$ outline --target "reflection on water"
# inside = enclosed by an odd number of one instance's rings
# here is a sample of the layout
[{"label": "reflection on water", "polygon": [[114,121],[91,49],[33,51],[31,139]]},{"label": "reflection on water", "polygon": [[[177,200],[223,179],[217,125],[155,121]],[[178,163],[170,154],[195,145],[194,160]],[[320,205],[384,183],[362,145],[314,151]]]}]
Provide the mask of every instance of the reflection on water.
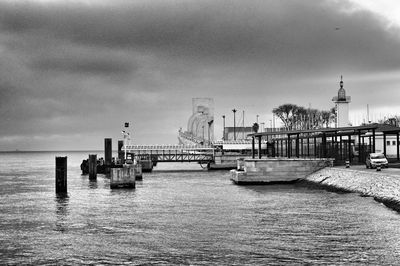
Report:
[{"label": "reflection on water", "polygon": [[97,180],[90,180],[88,183],[88,187],[91,189],[97,189],[98,187],[98,185]]},{"label": "reflection on water", "polygon": [[69,210],[68,209],[69,200],[69,196],[66,194],[62,195],[58,195],[55,197],[56,209],[55,214],[56,212],[56,220],[55,224],[56,228],[55,230],[57,231],[64,232],[68,229],[67,226],[67,218]]}]

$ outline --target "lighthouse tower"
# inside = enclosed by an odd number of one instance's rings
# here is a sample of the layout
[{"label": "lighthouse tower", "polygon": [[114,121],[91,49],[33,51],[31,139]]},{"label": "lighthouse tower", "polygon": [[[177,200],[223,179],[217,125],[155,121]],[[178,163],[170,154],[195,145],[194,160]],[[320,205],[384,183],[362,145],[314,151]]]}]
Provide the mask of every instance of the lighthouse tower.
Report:
[{"label": "lighthouse tower", "polygon": [[349,104],[351,101],[351,97],[346,95],[345,89],[343,87],[343,80],[341,75],[340,88],[338,91],[338,95],[334,97],[333,97],[332,101],[335,103],[336,113],[336,127],[345,127],[350,126],[349,115]]}]

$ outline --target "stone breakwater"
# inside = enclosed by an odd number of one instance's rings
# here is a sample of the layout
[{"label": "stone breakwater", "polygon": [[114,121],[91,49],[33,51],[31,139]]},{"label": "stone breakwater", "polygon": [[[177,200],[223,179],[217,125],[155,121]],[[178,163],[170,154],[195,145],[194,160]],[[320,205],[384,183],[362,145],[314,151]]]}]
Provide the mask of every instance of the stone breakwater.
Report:
[{"label": "stone breakwater", "polygon": [[379,202],[383,203],[387,206],[400,212],[400,175],[392,174],[383,172],[361,171],[352,169],[340,168],[324,168],[306,177],[304,180],[320,186],[341,191],[359,193],[363,196],[372,197]]}]

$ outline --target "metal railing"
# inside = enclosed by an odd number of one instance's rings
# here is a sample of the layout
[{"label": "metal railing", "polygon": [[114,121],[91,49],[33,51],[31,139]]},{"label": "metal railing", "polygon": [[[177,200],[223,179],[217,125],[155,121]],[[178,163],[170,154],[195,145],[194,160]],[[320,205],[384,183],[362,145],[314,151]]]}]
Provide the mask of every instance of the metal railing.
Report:
[{"label": "metal railing", "polygon": [[212,146],[194,145],[127,145],[126,148],[127,153],[131,155],[136,158],[144,160],[151,160],[154,162],[195,162],[206,163],[214,161],[215,150]]}]

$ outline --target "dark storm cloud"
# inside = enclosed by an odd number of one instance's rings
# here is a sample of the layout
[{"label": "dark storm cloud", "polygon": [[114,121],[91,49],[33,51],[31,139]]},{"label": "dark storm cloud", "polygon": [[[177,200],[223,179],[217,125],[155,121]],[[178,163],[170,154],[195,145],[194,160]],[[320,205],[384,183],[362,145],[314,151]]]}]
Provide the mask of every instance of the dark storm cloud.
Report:
[{"label": "dark storm cloud", "polygon": [[109,58],[102,56],[102,58],[73,57],[69,56],[65,57],[40,58],[32,62],[31,67],[34,69],[41,71],[57,71],[74,73],[85,74],[83,75],[92,74],[112,75],[115,74],[130,74],[134,71],[134,66],[128,61],[123,59]]},{"label": "dark storm cloud", "polygon": [[[190,113],[190,98],[205,96],[223,98],[222,107],[239,102],[244,105],[256,102],[264,104],[267,100],[276,103],[284,102],[302,97],[311,77],[323,77],[343,73],[358,72],[362,74],[400,69],[399,28],[387,28],[385,21],[367,11],[347,12],[352,5],[345,1],[202,1],[108,1],[83,4],[75,1],[45,2],[26,1],[16,2],[0,1],[0,131],[0,137],[29,131],[39,135],[48,132],[52,134],[98,131],[103,133],[115,130],[115,126],[105,126],[132,116],[143,129],[156,127],[171,128],[171,117],[176,118],[184,125]],[[264,90],[268,92],[268,99],[262,99]],[[186,109],[179,105],[184,101]]]},{"label": "dark storm cloud", "polygon": [[124,75],[132,74],[133,70],[135,70],[135,66],[129,61],[122,58],[116,58],[108,56],[98,55],[98,57],[76,56],[70,55],[66,56],[60,56],[44,58],[39,58],[33,61],[31,65],[32,68],[41,71],[59,71],[64,72],[77,73],[86,75],[88,74],[111,75],[119,74]]},{"label": "dark storm cloud", "polygon": [[9,32],[34,34],[47,38],[57,38],[90,46],[138,50],[144,53],[154,53],[160,56],[193,57],[201,61],[205,60],[248,61],[263,61],[270,64],[275,63],[287,68],[303,66],[317,67],[329,61],[333,64],[346,64],[350,62],[358,67],[367,69],[397,67],[400,56],[395,53],[400,41],[386,32],[384,22],[365,11],[350,14],[341,12],[342,6],[335,5],[328,1],[292,1],[288,2],[278,1],[169,1],[139,2],[118,5],[109,4],[99,6],[71,4],[54,4],[43,7],[42,5],[7,5],[1,8],[1,26]]}]

